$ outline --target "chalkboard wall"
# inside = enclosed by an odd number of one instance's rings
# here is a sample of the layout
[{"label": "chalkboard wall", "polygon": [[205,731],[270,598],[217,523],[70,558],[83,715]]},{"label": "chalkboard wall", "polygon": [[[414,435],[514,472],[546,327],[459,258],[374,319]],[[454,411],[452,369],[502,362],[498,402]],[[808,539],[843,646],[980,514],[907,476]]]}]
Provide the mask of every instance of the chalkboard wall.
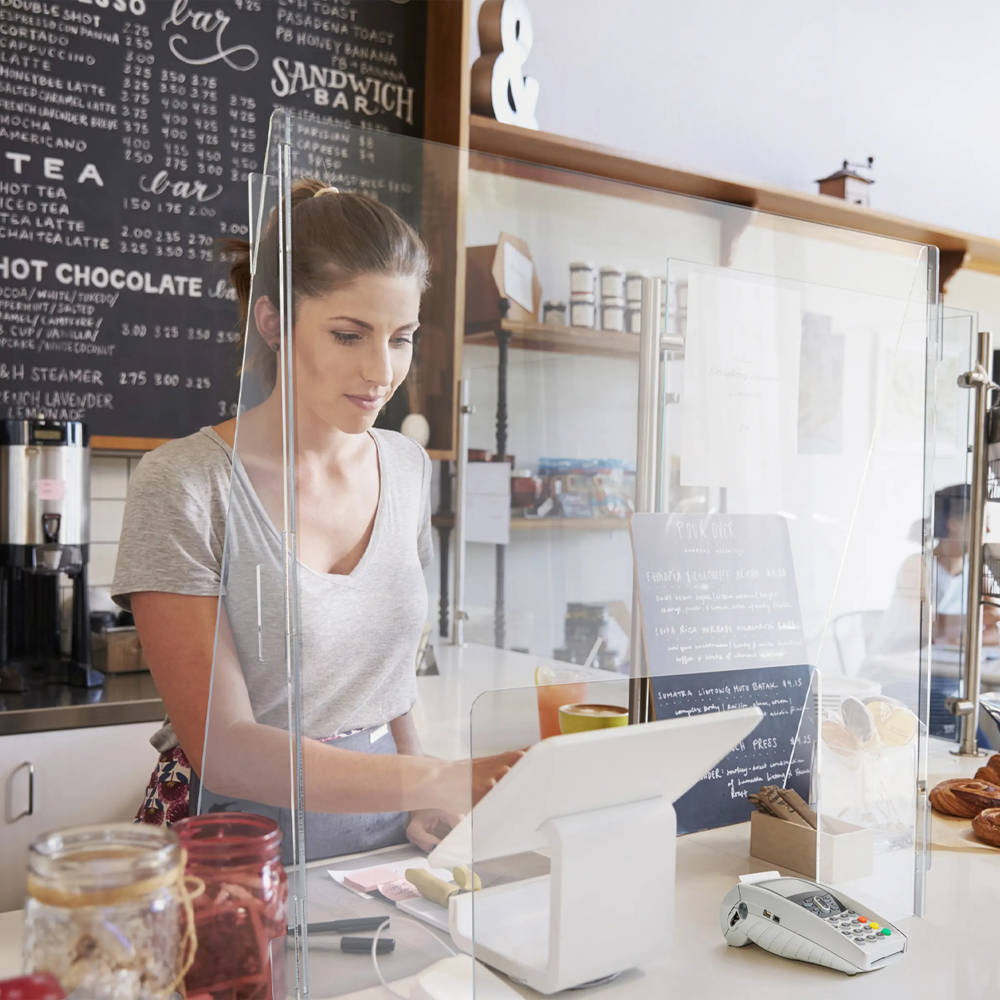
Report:
[{"label": "chalkboard wall", "polygon": [[[162,439],[180,436],[234,413],[237,388],[236,311],[216,249],[218,238],[247,235],[247,175],[262,168],[269,115],[279,105],[370,130],[423,135],[427,0],[4,0],[0,6],[0,377],[0,416],[86,420],[93,435],[122,439]],[[401,167],[374,162],[382,145],[346,128],[341,142],[312,160],[333,184],[358,189],[362,178]],[[398,188],[404,201],[418,183],[412,163]]]}]

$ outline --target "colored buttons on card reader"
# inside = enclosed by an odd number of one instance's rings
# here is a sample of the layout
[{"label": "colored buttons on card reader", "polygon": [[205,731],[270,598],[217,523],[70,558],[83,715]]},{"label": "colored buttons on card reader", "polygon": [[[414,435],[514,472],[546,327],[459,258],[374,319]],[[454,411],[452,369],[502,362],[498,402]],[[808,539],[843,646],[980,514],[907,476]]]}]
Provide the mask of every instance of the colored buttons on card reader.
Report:
[{"label": "colored buttons on card reader", "polygon": [[863,916],[858,916],[856,920],[860,923],[867,923],[868,919],[867,917]]}]

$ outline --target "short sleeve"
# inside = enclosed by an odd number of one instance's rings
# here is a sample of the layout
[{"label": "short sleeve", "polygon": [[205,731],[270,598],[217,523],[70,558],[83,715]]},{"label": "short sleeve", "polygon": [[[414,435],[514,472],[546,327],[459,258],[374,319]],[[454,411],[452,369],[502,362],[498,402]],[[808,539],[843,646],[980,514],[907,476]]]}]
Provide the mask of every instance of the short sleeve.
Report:
[{"label": "short sleeve", "polygon": [[426,451],[421,450],[422,460],[421,502],[418,526],[418,554],[421,565],[424,569],[430,566],[433,560],[433,548],[431,528],[430,495],[432,465]]},{"label": "short sleeve", "polygon": [[127,610],[131,607],[130,594],[143,591],[157,591],[198,596],[215,596],[219,593],[225,529],[225,507],[217,485],[204,468],[179,461],[180,455],[162,454],[170,445],[149,454],[141,460],[130,481],[112,589],[112,599]]}]

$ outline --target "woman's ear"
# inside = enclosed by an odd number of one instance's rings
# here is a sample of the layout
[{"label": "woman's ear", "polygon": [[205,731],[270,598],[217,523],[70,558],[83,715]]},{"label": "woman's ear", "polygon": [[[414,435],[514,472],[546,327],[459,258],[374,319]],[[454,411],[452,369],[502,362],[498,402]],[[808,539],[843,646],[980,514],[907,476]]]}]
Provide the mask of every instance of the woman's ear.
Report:
[{"label": "woman's ear", "polygon": [[260,334],[272,351],[278,351],[280,347],[280,314],[271,301],[268,296],[261,296],[255,300],[253,307],[254,321]]}]

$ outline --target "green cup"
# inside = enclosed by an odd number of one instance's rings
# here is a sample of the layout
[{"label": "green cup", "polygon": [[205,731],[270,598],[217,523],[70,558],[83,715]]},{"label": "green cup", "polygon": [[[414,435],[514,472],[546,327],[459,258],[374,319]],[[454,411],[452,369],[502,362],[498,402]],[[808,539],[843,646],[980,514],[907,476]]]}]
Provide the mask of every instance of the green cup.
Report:
[{"label": "green cup", "polygon": [[628,721],[628,709],[620,706],[597,704],[568,704],[559,707],[559,723],[561,733],[566,734],[626,725]]}]

